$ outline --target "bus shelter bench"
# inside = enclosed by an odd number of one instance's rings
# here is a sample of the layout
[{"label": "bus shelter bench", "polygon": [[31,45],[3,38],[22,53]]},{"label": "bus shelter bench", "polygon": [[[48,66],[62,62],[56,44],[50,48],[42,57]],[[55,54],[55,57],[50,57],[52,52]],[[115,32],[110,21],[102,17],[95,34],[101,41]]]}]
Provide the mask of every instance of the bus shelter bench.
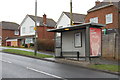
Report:
[{"label": "bus shelter bench", "polygon": [[80,55],[79,51],[62,51],[62,57],[67,58],[77,58],[78,61],[80,57],[78,56]]}]

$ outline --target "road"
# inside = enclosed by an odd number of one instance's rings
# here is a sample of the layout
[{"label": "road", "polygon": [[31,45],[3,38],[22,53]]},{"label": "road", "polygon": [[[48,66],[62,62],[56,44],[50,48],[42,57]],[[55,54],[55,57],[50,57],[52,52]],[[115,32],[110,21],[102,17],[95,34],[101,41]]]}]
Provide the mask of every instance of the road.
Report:
[{"label": "road", "polygon": [[0,59],[0,63],[2,63],[2,66],[1,65],[0,68],[2,67],[2,74],[2,78],[55,78],[59,80],[69,80],[67,79],[65,78],[118,78],[118,76],[116,75],[106,73],[97,71],[90,70],[88,69],[82,68],[75,66],[64,64],[57,63],[45,61],[31,58],[15,55],[9,54],[8,54],[0,52],[0,57],[2,54],[2,58]]}]

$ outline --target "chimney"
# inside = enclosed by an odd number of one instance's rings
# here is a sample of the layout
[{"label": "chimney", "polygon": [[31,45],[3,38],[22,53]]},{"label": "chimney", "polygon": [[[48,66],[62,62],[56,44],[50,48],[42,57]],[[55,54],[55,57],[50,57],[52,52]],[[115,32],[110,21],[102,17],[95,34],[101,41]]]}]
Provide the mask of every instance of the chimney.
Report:
[{"label": "chimney", "polygon": [[95,2],[95,4],[96,6],[100,4],[101,2],[98,0]]},{"label": "chimney", "polygon": [[43,24],[46,24],[47,23],[46,14],[44,14],[43,17]]}]

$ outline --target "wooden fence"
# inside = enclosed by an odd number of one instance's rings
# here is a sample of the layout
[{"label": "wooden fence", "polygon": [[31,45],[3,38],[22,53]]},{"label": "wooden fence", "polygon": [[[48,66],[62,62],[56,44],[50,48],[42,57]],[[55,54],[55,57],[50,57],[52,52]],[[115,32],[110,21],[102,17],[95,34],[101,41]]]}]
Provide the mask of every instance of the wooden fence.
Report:
[{"label": "wooden fence", "polygon": [[120,60],[120,35],[115,33],[110,33],[112,34],[107,34],[102,36],[102,57],[107,58],[119,60],[118,59]]}]

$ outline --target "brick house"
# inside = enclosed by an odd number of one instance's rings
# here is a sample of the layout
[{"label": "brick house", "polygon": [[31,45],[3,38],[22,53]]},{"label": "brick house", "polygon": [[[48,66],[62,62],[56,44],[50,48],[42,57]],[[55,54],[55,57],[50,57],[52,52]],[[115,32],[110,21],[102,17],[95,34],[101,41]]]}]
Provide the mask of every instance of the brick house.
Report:
[{"label": "brick house", "polygon": [[88,13],[85,19],[85,21],[86,23],[91,22],[89,23],[94,23],[107,24],[105,25],[107,26],[102,29],[107,28],[109,30],[113,30],[111,29],[115,30],[113,29],[120,30],[117,28],[120,28],[120,0],[111,0],[111,3],[110,0],[104,0],[101,2],[97,0],[95,3],[95,6],[92,8],[88,10]]},{"label": "brick house", "polygon": [[[15,37],[19,36],[19,28],[18,30],[19,24],[12,22],[3,21],[1,22],[0,23],[0,45],[5,46],[7,46],[6,41],[7,38],[10,37]],[[9,45],[12,45],[10,44],[12,43],[8,42]],[[16,42],[13,42],[14,45]]]},{"label": "brick house", "polygon": [[[32,15],[26,15],[26,16],[19,27],[20,31],[20,37],[18,37],[18,41],[21,43],[19,43],[20,45],[34,43],[35,35],[35,29],[34,31],[36,17]],[[47,18],[47,17],[44,13],[43,17],[41,17],[37,16],[37,38],[40,39],[46,39],[53,40],[54,38],[54,34],[52,31],[51,33],[47,32],[47,29],[54,29],[56,24],[56,23],[53,19],[49,18]]]}]

